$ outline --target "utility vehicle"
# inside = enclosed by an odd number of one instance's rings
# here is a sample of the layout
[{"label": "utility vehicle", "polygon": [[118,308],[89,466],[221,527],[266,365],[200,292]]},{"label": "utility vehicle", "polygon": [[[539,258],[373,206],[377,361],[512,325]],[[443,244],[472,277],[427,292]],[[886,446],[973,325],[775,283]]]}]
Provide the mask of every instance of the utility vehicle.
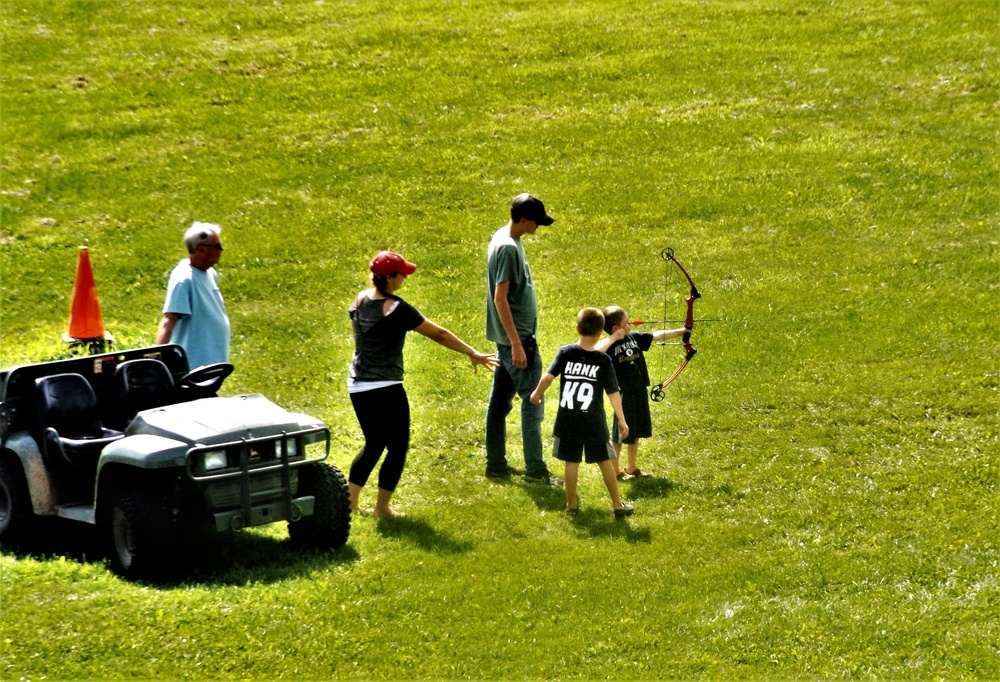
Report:
[{"label": "utility vehicle", "polygon": [[38,516],[56,516],[96,526],[107,547],[112,570],[128,579],[160,577],[176,569],[181,548],[193,538],[286,520],[291,543],[326,550],[345,545],[350,531],[350,505],[345,476],[328,462],[330,435],[324,423],[307,415],[289,412],[258,394],[218,396],[218,388],[234,368],[226,362],[189,370],[183,347],[170,344],[20,366],[0,371],[0,542],[6,544],[39,532]]}]

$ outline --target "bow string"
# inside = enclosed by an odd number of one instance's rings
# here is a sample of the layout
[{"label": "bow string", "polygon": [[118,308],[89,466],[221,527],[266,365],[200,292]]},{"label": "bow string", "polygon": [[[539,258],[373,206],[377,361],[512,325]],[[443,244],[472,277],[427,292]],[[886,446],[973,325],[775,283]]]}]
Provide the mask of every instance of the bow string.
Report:
[{"label": "bow string", "polygon": [[[661,257],[665,262],[665,277],[669,276],[670,263],[676,265],[685,276],[690,286],[689,294],[686,300],[687,307],[684,322],[685,331],[682,337],[682,344],[684,348],[684,358],[681,364],[668,378],[652,387],[650,391],[650,397],[653,402],[661,402],[665,397],[664,389],[678,377],[698,351],[693,346],[690,341],[694,323],[694,302],[702,297],[693,280],[686,270],[675,258],[673,249],[668,247],[661,252]],[[663,318],[666,319],[666,299],[665,297]]]}]

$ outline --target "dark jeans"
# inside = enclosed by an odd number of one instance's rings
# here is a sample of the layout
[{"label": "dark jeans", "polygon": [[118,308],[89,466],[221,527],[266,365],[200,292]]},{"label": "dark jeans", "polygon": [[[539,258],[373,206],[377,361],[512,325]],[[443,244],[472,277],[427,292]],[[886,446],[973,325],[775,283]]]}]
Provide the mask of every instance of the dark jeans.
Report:
[{"label": "dark jeans", "polygon": [[495,369],[486,414],[486,470],[501,472],[508,466],[506,455],[506,418],[513,408],[513,398],[516,394],[522,402],[520,411],[523,452],[527,476],[537,476],[548,471],[542,455],[541,425],[544,414],[544,403],[537,406],[531,404],[529,398],[542,376],[542,362],[534,337],[521,341],[527,357],[527,367],[518,369],[513,365],[511,347],[497,344],[500,366]]},{"label": "dark jeans", "polygon": [[362,487],[366,484],[370,475],[385,450],[386,456],[379,470],[378,488],[394,493],[405,465],[410,433],[410,412],[407,395],[401,383],[384,388],[349,394],[365,440],[364,446],[354,459],[349,472],[349,482]]}]

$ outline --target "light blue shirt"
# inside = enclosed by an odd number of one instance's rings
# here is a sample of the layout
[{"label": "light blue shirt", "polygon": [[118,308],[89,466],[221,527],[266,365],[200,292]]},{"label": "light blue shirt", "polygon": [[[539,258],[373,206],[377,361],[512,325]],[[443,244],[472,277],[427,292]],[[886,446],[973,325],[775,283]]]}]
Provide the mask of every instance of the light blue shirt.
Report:
[{"label": "light blue shirt", "polygon": [[173,329],[170,342],[179,344],[185,349],[191,370],[203,365],[229,361],[230,324],[218,284],[218,274],[213,268],[203,271],[193,267],[187,258],[179,262],[170,275],[163,312],[181,315]]}]

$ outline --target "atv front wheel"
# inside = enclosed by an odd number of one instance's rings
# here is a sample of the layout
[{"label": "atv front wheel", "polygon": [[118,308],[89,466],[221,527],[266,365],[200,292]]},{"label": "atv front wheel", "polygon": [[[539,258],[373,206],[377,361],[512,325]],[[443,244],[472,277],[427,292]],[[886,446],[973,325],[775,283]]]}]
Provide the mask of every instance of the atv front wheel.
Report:
[{"label": "atv front wheel", "polygon": [[123,494],[112,507],[109,532],[109,552],[112,570],[119,575],[130,580],[155,577],[165,574],[174,563],[176,546],[176,530],[173,522],[164,506],[156,497],[145,491],[130,491]]},{"label": "atv front wheel", "polygon": [[351,514],[349,493],[346,481],[341,471],[335,467],[318,462],[314,462],[301,467],[298,471],[298,496],[311,496],[315,498],[313,514],[288,524],[288,530],[291,541],[296,545],[324,549],[336,549],[346,544],[350,532]]}]

